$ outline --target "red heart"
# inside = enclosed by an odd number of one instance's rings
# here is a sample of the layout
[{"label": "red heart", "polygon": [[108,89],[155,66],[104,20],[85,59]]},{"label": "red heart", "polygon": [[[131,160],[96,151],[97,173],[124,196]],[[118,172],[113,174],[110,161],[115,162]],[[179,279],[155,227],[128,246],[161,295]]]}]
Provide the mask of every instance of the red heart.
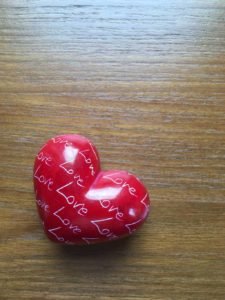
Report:
[{"label": "red heart", "polygon": [[53,241],[61,243],[76,244],[89,244],[113,240],[124,237],[130,234],[140,227],[147,217],[150,203],[148,194],[145,188],[138,178],[128,172],[119,170],[101,171],[99,157],[95,147],[87,138],[77,135],[62,135],[51,139],[41,148],[35,160],[34,169],[34,186],[38,211],[43,223],[44,229],[48,237]]}]

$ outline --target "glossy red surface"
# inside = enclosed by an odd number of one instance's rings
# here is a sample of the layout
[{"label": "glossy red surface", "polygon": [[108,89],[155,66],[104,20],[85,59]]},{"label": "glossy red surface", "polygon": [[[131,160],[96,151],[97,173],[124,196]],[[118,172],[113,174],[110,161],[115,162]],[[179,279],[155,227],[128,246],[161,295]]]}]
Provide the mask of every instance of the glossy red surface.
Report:
[{"label": "glossy red surface", "polygon": [[117,170],[102,171],[100,168],[100,162],[98,153],[94,145],[87,138],[77,135],[64,135],[50,139],[40,150],[35,160],[34,169],[34,186],[38,211],[43,224],[44,229],[48,237],[53,241],[61,243],[76,244],[89,244],[108,241],[128,236],[142,225],[148,215],[150,203],[149,197],[146,189],[137,177],[125,171]]}]

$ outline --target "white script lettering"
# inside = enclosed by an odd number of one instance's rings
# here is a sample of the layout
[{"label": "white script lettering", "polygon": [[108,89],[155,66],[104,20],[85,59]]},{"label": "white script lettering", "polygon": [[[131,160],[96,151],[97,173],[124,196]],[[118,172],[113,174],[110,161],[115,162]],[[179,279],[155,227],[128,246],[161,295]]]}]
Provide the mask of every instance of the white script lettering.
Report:
[{"label": "white script lettering", "polygon": [[138,197],[134,194],[136,193],[136,189],[128,184],[124,179],[119,177],[115,178],[115,179],[110,176],[115,175],[115,172],[114,174],[106,175],[102,177],[105,178],[109,180],[118,185],[121,185],[122,188],[127,187],[130,194],[136,197]]},{"label": "white script lettering", "polygon": [[77,213],[82,216],[84,216],[88,211],[88,209],[86,208],[84,203],[79,203],[75,200],[75,196],[71,195],[67,196],[64,191],[62,192],[63,189],[73,184],[73,181],[72,181],[62,186],[55,191],[60,194],[60,195],[64,197],[69,205],[72,205],[75,210],[77,210]]},{"label": "white script lettering", "polygon": [[54,137],[56,138],[52,138],[53,143],[65,144],[65,146],[72,146],[72,143],[70,142],[67,141],[69,140],[64,139],[61,137]]},{"label": "white script lettering", "polygon": [[47,186],[48,190],[51,191],[52,191],[51,187],[53,184],[54,183],[52,178],[48,178],[48,179],[44,177],[46,176],[42,175],[37,175],[39,170],[41,166],[38,166],[34,174],[34,178],[35,178],[41,183]]},{"label": "white script lettering", "polygon": [[80,176],[79,174],[74,174],[74,170],[70,168],[66,168],[66,164],[70,164],[70,162],[65,162],[59,165],[59,167],[63,169],[66,173],[70,175],[74,175],[73,178],[76,179],[77,186],[78,185],[82,187],[84,187],[84,185],[82,185],[83,181],[83,180]]},{"label": "white script lettering", "polygon": [[49,212],[49,205],[46,204],[43,200],[37,199],[36,201],[38,205],[38,207],[39,205],[41,209],[42,208],[45,212]]},{"label": "white script lettering", "polygon": [[47,155],[42,152],[39,152],[38,156],[37,154],[37,159],[41,161],[42,162],[46,162],[44,163],[48,166],[51,166],[51,163],[50,162],[52,161],[52,157],[51,157]]},{"label": "white script lettering", "polygon": [[113,204],[112,206],[110,200],[99,200],[100,204],[102,208],[108,209],[108,212],[111,212],[115,211],[116,213],[115,217],[116,217],[117,220],[122,221],[121,218],[123,217],[123,213],[119,211],[119,208],[118,207],[114,207]]},{"label": "white script lettering", "polygon": [[91,175],[94,176],[95,174],[94,167],[91,159],[87,157],[84,153],[90,151],[89,149],[81,151],[80,150],[79,154],[82,155],[87,165],[88,164],[89,166],[90,171],[91,169]]},{"label": "white script lettering", "polygon": [[53,215],[54,215],[67,227],[74,233],[78,233],[82,231],[81,230],[77,225],[73,225],[71,221],[71,220],[64,218],[58,214],[66,208],[63,206],[53,213]]},{"label": "white script lettering", "polygon": [[105,218],[107,219],[96,220],[92,220],[91,223],[95,226],[96,226],[97,229],[100,234],[104,236],[108,237],[109,240],[116,239],[119,237],[117,236],[112,232],[111,231],[111,230],[107,228],[103,228],[103,230],[98,224],[98,223],[108,221],[114,219],[112,218]]}]

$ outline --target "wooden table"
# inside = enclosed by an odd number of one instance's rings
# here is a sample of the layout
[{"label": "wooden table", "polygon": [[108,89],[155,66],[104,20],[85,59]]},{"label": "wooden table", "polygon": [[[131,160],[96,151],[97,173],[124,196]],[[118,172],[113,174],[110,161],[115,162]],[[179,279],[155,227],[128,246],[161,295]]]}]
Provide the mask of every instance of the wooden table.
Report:
[{"label": "wooden table", "polygon": [[[1,127],[0,160],[0,299],[65,299],[127,300],[166,299],[225,299],[225,202],[224,197],[225,163],[225,124],[224,120],[225,70],[225,4],[224,0],[188,1],[69,1],[2,0],[0,4],[0,120]],[[98,148],[101,156],[103,168],[126,169],[139,175],[149,190],[152,198],[152,209],[151,216],[141,230],[129,239],[111,244],[83,248],[57,245],[50,242],[44,236],[36,211],[32,181],[32,171],[34,158],[41,145],[50,137],[64,133],[78,133],[91,138]]]}]

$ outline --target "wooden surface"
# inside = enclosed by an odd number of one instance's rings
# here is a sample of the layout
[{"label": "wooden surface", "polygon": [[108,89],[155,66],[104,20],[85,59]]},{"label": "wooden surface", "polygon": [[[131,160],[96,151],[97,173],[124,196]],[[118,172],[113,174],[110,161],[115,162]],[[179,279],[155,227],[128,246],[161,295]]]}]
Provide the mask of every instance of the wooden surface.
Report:
[{"label": "wooden surface", "polygon": [[[1,0],[0,5],[0,120],[1,128],[0,163],[0,299],[62,299],[139,300],[156,299],[225,299],[225,195],[224,190],[225,168],[225,124],[224,120],[225,96],[225,2],[221,0],[203,1],[58,1],[27,1]],[[122,168],[136,173],[144,182],[152,196],[152,213],[145,226],[131,238],[112,244],[86,248],[58,246],[49,242],[44,235],[36,213],[32,182],[32,170],[34,158],[41,145],[50,137],[64,133],[79,133],[91,138],[98,148],[101,156],[103,168]]]}]

